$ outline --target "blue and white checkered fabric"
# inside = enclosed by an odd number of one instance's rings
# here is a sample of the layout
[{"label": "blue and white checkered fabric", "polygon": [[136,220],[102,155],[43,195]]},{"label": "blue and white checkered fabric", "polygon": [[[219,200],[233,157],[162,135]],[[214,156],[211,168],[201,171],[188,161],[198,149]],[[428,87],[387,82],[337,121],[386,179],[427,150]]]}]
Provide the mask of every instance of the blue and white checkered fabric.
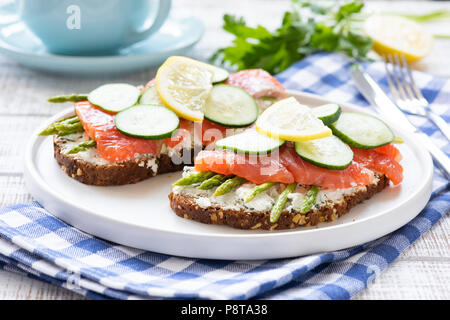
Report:
[{"label": "blue and white checkered fabric", "polygon": [[[407,248],[450,210],[450,183],[435,171],[434,188],[431,200],[423,211],[409,223],[396,231],[370,243],[344,250],[295,258],[257,261],[226,261],[184,258],[144,251],[119,245],[95,238],[72,227],[52,216],[36,202],[8,207],[0,209],[0,268],[20,273],[58,285],[95,299],[190,298],[199,299],[349,299],[365,288]],[[306,91],[339,101],[368,106],[351,82],[348,70],[351,61],[341,55],[320,53],[303,60],[279,75],[278,79],[288,88]],[[420,73],[416,73],[417,82],[434,110],[450,122],[450,80],[441,79]],[[442,150],[450,155],[450,145],[432,123],[420,118],[412,118],[415,124],[432,137]],[[380,63],[364,64],[368,72],[388,91],[384,70]]]}]

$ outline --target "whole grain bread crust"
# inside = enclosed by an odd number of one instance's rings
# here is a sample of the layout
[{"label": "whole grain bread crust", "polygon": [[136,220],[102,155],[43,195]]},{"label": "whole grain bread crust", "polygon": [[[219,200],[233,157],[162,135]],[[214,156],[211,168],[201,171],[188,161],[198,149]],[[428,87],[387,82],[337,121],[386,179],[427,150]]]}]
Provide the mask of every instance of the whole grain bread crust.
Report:
[{"label": "whole grain bread crust", "polygon": [[[158,156],[150,155],[141,156],[134,159],[122,162],[113,162],[106,164],[97,164],[63,153],[63,148],[62,141],[54,139],[54,157],[61,168],[67,175],[84,184],[100,186],[121,185],[136,183],[154,176],[158,174],[178,171],[182,170],[185,165],[184,163],[177,164],[173,162],[170,156],[166,154],[162,154]],[[157,168],[155,172],[152,167],[143,165],[149,160],[156,159]],[[192,150],[182,150],[182,154],[189,151],[192,155],[190,157],[192,162],[194,156]]]},{"label": "whole grain bread crust", "polygon": [[212,206],[204,208],[196,204],[195,197],[180,193],[176,194],[172,192],[169,195],[170,205],[173,210],[178,216],[207,224],[219,224],[228,225],[234,228],[245,229],[257,229],[274,230],[291,229],[300,226],[312,226],[316,225],[320,222],[327,222],[332,221],[350,211],[350,209],[379,192],[389,185],[389,179],[384,175],[379,175],[379,179],[377,182],[367,186],[366,190],[362,190],[350,195],[345,196],[343,200],[318,209],[313,209],[309,212],[305,214],[284,210],[276,223],[270,223],[270,212],[266,212],[245,210],[226,210],[216,206]]}]

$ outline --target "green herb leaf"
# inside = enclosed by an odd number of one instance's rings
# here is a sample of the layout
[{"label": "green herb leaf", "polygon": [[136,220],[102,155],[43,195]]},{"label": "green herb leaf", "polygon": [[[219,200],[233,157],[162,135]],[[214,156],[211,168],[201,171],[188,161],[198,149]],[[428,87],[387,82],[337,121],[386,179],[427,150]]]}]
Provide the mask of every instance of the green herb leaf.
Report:
[{"label": "green herb leaf", "polygon": [[364,4],[360,1],[353,0],[330,5],[317,4],[310,1],[292,0],[293,7],[291,11],[285,12],[279,28],[272,32],[262,26],[251,27],[247,25],[243,17],[237,17],[226,13],[223,18],[223,29],[236,36],[231,45],[217,50],[210,59],[211,62],[231,69],[240,70],[254,68],[261,68],[273,74],[281,72],[294,63],[315,52],[323,50],[341,52],[359,59],[365,59],[372,46],[372,40],[358,30],[362,27],[357,24],[357,16],[363,8]]},{"label": "green herb leaf", "polygon": [[358,1],[353,1],[344,4],[337,10],[336,17],[336,21],[339,22],[350,17],[351,15],[355,13],[359,13],[362,9],[364,5],[362,2]]}]

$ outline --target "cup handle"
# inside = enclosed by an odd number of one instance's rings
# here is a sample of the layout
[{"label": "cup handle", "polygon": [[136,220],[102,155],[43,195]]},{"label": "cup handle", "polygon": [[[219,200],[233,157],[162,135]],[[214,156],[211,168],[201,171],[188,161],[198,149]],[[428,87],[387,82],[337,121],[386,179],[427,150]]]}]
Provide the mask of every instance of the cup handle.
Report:
[{"label": "cup handle", "polygon": [[153,33],[157,31],[162,26],[166,19],[169,14],[171,7],[171,0],[159,0],[158,12],[156,16],[155,20],[149,28],[142,31],[137,30],[133,30],[127,38],[127,45],[131,45],[145,39]]}]

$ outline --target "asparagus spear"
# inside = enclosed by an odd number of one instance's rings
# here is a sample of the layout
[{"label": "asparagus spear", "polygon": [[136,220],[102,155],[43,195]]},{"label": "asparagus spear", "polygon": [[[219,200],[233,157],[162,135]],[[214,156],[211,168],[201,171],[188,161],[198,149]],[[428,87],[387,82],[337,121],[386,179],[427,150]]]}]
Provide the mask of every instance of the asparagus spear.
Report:
[{"label": "asparagus spear", "polygon": [[87,140],[89,141],[85,141],[79,144],[68,151],[67,154],[72,154],[77,153],[82,151],[86,151],[89,148],[95,147],[96,145],[96,144],[95,140]]},{"label": "asparagus spear", "polygon": [[238,177],[234,177],[232,178],[227,180],[218,187],[214,193],[214,195],[215,197],[226,194],[226,193],[230,192],[233,188],[242,184],[246,182],[246,179],[244,178]]},{"label": "asparagus spear", "polygon": [[83,127],[80,121],[73,123],[58,124],[54,126],[57,131],[58,136],[62,136],[74,133],[83,131]]},{"label": "asparagus spear", "polygon": [[204,190],[208,190],[213,188],[213,187],[221,185],[224,182],[229,179],[233,177],[233,175],[224,175],[218,174],[202,182],[200,186],[197,188]]},{"label": "asparagus spear", "polygon": [[38,134],[41,136],[52,135],[54,134],[63,135],[72,133],[82,131],[82,125],[80,121],[77,116],[72,116],[67,118],[54,122],[40,133]]},{"label": "asparagus spear", "polygon": [[52,124],[39,133],[39,136],[45,136],[52,135],[57,133],[57,131],[54,127],[54,124]]},{"label": "asparagus spear", "polygon": [[210,178],[216,174],[212,172],[201,171],[201,172],[191,174],[188,176],[182,178],[177,181],[172,185],[176,186],[185,186],[194,184],[202,182]]},{"label": "asparagus spear", "polygon": [[287,201],[287,196],[294,191],[297,185],[296,183],[292,183],[292,184],[287,185],[285,189],[283,191],[279,196],[272,209],[270,215],[270,221],[271,223],[275,223],[279,218],[282,212]]},{"label": "asparagus spear", "polygon": [[73,94],[69,95],[62,95],[49,98],[48,101],[54,103],[74,102],[80,101],[87,100],[88,96],[87,94]]},{"label": "asparagus spear", "polygon": [[316,203],[317,195],[320,189],[318,186],[312,186],[307,192],[304,200],[301,207],[300,213],[305,213],[309,212],[315,203]]},{"label": "asparagus spear", "polygon": [[63,123],[68,124],[72,124],[80,121],[77,115],[73,115],[75,116],[71,116],[55,122],[55,123],[59,124]]},{"label": "asparagus spear", "polygon": [[39,134],[40,135],[44,136],[45,135],[52,135],[57,133],[55,126],[56,125],[61,123],[74,121],[75,118],[78,122],[78,117],[76,116],[70,116],[72,117],[65,118],[61,120],[59,120],[55,122],[50,125]]},{"label": "asparagus spear", "polygon": [[249,202],[257,196],[257,195],[266,190],[277,184],[278,183],[271,182],[267,182],[253,188],[249,195],[244,199],[244,202],[247,203]]}]

